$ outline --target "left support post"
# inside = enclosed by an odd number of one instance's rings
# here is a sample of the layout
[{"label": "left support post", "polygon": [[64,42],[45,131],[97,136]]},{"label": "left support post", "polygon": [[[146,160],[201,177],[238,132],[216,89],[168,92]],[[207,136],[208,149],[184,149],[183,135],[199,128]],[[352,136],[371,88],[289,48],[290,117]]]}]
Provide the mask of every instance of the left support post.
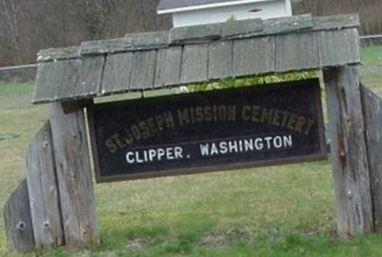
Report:
[{"label": "left support post", "polygon": [[52,134],[53,145],[58,185],[59,199],[61,207],[61,214],[65,245],[71,248],[77,249],[82,248],[90,248],[96,246],[99,242],[99,235],[96,216],[96,210],[91,169],[90,157],[87,139],[85,116],[83,108],[72,108],[70,113],[66,112],[68,105],[79,106],[77,102],[68,102],[66,103],[56,103],[50,104],[49,111]]}]

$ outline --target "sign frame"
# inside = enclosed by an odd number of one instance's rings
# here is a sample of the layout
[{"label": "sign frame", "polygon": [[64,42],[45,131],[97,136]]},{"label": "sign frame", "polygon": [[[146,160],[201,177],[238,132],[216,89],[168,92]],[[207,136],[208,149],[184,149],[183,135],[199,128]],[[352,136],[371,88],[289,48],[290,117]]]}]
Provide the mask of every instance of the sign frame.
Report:
[{"label": "sign frame", "polygon": [[[319,141],[320,142],[319,153],[311,154],[300,156],[290,157],[283,159],[275,159],[237,163],[211,165],[200,167],[176,168],[177,169],[154,171],[146,171],[141,173],[106,176],[102,176],[101,173],[100,163],[98,157],[98,150],[96,140],[96,134],[94,125],[94,111],[110,107],[115,107],[127,105],[129,102],[143,100],[141,99],[134,99],[94,104],[94,103],[86,108],[90,141],[90,145],[95,174],[95,178],[97,183],[115,182],[119,181],[145,179],[172,176],[196,174],[235,170],[241,170],[251,168],[300,163],[327,159],[327,151],[325,139],[325,130],[323,120],[323,112],[321,98],[321,87],[314,87],[315,102],[313,103],[316,109],[317,113]],[[311,81],[317,81],[320,86],[320,82],[318,78],[309,79],[296,81],[271,83],[262,85],[248,86],[251,87],[255,87],[259,90],[264,90],[264,88],[271,87],[277,91],[277,87],[285,87],[286,85]],[[163,98],[163,99],[186,95],[197,94],[202,92],[198,92],[196,93],[187,93],[175,95],[171,95],[157,96],[144,98],[144,99],[153,98]],[[219,89],[205,92],[241,89],[239,88],[230,88],[228,89]]]}]

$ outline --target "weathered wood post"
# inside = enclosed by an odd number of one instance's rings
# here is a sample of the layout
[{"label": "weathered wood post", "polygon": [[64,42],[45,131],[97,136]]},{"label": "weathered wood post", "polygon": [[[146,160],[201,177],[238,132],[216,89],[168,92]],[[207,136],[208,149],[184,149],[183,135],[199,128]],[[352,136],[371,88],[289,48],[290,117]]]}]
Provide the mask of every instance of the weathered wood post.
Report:
[{"label": "weathered wood post", "polygon": [[14,249],[20,252],[26,252],[34,249],[35,246],[34,241],[33,230],[29,200],[27,185],[25,178],[6,203],[3,212],[5,224],[5,231],[7,236],[8,244],[8,249]]},{"label": "weathered wood post", "polygon": [[53,144],[51,136],[51,128],[49,120],[36,135],[29,147],[26,153],[27,175],[27,180],[31,213],[33,226],[33,230],[36,248],[49,249],[63,245],[63,236],[61,218],[61,211],[58,196],[58,189],[53,149]]},{"label": "weathered wood post", "polygon": [[[57,177],[62,220],[65,245],[69,247],[76,248],[92,247],[99,243],[99,238],[92,179],[91,168],[87,138],[84,112],[82,108],[70,113],[65,113],[63,103],[53,103],[49,107],[55,161],[57,173]],[[66,106],[76,105],[76,101],[71,103],[65,103]]]},{"label": "weathered wood post", "polygon": [[338,233],[343,236],[370,233],[373,231],[373,212],[371,192],[369,168],[365,132],[365,126],[361,100],[360,86],[357,68],[357,66],[345,66],[331,68],[324,70],[324,79],[326,84],[327,106],[329,117],[331,140],[331,151],[337,213]]},{"label": "weathered wood post", "polygon": [[362,100],[365,125],[368,155],[371,185],[371,193],[373,205],[373,210],[374,226],[375,232],[382,233],[382,162],[380,156],[382,152],[382,99],[365,86],[361,85]]}]

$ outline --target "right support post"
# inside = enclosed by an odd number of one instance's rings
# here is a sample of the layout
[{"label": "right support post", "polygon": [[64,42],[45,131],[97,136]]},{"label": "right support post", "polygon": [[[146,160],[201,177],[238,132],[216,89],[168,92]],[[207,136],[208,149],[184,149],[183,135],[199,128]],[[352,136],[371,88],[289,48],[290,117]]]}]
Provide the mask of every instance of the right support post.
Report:
[{"label": "right support post", "polygon": [[374,229],[372,200],[371,193],[370,176],[366,141],[364,117],[363,114],[358,71],[356,66],[342,66],[324,70],[324,78],[326,86],[327,106],[329,117],[333,175],[334,182],[337,216],[337,226],[338,234],[343,237],[355,235],[372,233]]}]

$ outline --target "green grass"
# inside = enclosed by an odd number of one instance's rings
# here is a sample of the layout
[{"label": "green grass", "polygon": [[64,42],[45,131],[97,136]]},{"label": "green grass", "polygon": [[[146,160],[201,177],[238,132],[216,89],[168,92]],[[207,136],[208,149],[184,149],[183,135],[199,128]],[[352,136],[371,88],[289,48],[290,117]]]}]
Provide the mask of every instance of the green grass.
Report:
[{"label": "green grass", "polygon": [[33,92],[34,88],[34,87],[27,83],[14,83],[10,84],[1,84],[0,87],[0,99],[6,98],[9,97],[16,97],[21,96],[26,94],[30,94]]},{"label": "green grass", "polygon": [[[337,238],[335,231],[335,213],[330,161],[321,161],[308,163],[197,175],[162,178],[95,185],[95,189],[99,222],[102,242],[96,249],[74,252],[61,248],[45,254],[38,252],[31,253],[25,256],[65,257],[70,256],[80,257],[151,256],[216,256],[220,257],[253,256],[287,257],[296,256],[355,256],[382,256],[382,237],[377,235],[366,236],[345,240]],[[13,133],[20,137],[0,140],[0,205],[2,206],[13,191],[25,176],[24,159],[24,152],[31,139],[41,126],[48,115],[46,106],[31,106],[28,101],[33,87],[26,85],[0,85],[0,134]],[[362,81],[382,96],[382,48],[366,48],[363,52],[364,65],[361,69]],[[0,218],[0,256],[18,257],[22,255],[7,252],[3,221]]]},{"label": "green grass", "polygon": [[374,91],[379,95],[382,96],[382,46],[376,46],[374,47],[370,47],[363,49],[362,54],[362,58],[363,64],[361,68],[361,81],[367,86]]},{"label": "green grass", "polygon": [[11,84],[0,84],[0,109],[1,109],[24,108],[29,106],[31,100],[32,94],[35,88],[35,86],[30,84],[22,83],[13,83]]}]

